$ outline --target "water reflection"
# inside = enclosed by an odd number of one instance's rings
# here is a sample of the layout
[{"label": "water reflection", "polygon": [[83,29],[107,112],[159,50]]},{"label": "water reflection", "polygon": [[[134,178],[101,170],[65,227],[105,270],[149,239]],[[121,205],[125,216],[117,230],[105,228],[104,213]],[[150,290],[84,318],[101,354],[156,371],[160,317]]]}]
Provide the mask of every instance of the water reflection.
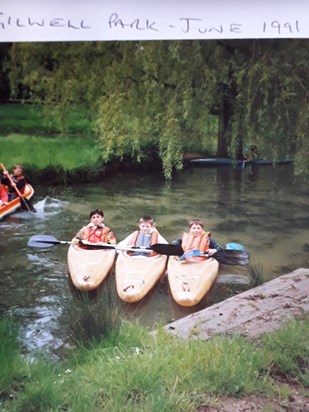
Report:
[{"label": "water reflection", "polygon": [[[161,177],[125,174],[96,184],[71,187],[37,188],[35,197],[37,213],[18,212],[0,222],[1,275],[0,280],[0,313],[16,316],[22,325],[22,333],[28,348],[41,348],[57,351],[70,343],[68,320],[76,298],[72,295],[66,272],[67,246],[57,246],[43,250],[30,249],[25,245],[30,236],[37,234],[50,234],[61,240],[69,240],[83,224],[87,223],[89,211],[95,207],[104,208],[107,225],[111,226],[119,241],[136,229],[139,216],[146,214],[153,215],[161,233],[168,241],[181,237],[191,217],[201,217],[217,241],[223,245],[232,241],[245,245],[250,252],[252,265],[268,280],[299,267],[308,266],[309,239],[308,235],[309,223],[308,215],[309,207],[307,186],[295,183],[291,167],[281,166],[274,169],[270,167],[261,168],[253,175],[241,169],[235,170],[230,167],[207,169],[200,168],[184,171],[171,182],[166,183]],[[220,265],[219,277],[209,294],[195,308],[180,308],[171,298],[165,277],[142,302],[128,307],[127,314],[129,318],[139,318],[142,323],[152,325],[157,322],[166,322],[176,319],[248,289],[253,284],[252,272],[246,267]],[[109,281],[114,282],[113,274]]]}]

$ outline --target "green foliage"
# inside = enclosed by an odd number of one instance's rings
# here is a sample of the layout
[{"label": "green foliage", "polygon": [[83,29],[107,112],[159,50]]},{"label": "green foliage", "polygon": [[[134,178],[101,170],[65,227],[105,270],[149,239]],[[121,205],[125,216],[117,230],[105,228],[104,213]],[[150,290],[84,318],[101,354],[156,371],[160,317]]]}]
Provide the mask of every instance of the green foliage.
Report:
[{"label": "green foliage", "polygon": [[14,411],[19,412],[43,412],[55,410],[59,410],[58,406],[61,402],[63,398],[61,394],[62,390],[61,386],[57,385],[57,382],[64,382],[66,374],[62,368],[44,359],[38,359],[31,364],[28,364],[28,375],[24,383],[24,390],[16,400]]},{"label": "green foliage", "polygon": [[[209,107],[212,98],[206,92],[211,86],[211,75],[208,76],[207,65],[202,69],[197,66],[198,62],[203,65],[203,57],[201,48],[199,43],[181,42],[145,42],[141,43],[125,43],[120,45],[121,57],[116,64],[107,69],[106,95],[100,100],[97,124],[97,130],[101,144],[104,160],[108,161],[126,156],[130,156],[140,162],[150,159],[154,159],[159,155],[161,160],[165,177],[171,178],[173,171],[182,169],[184,147],[192,150],[195,144],[199,149],[202,141],[204,146],[211,147],[207,143],[211,138],[205,138],[208,132],[213,140],[213,122],[209,122]],[[192,61],[191,65],[186,64],[188,60]]]},{"label": "green foliage", "polygon": [[233,139],[239,140],[240,135],[244,142],[257,144],[259,152],[262,156],[271,158],[275,162],[280,159],[296,157],[296,174],[302,174],[308,176],[309,164],[308,160],[307,145],[308,139],[303,138],[308,135],[308,118],[309,114],[307,89],[309,80],[308,72],[304,73],[304,65],[308,58],[308,54],[302,41],[288,40],[283,42],[269,41],[253,41],[251,47],[251,51],[247,52],[247,60],[242,62],[242,65],[236,74],[238,92],[234,112]]},{"label": "green foliage", "polygon": [[219,395],[239,395],[264,393],[269,394],[278,392],[283,396],[283,391],[278,387],[271,384],[270,372],[283,373],[304,380],[308,374],[308,319],[300,322],[291,322],[284,330],[267,335],[259,344],[251,342],[241,337],[230,337],[218,336],[209,341],[190,340],[184,341],[173,337],[160,330],[153,336],[143,328],[123,323],[119,331],[117,341],[104,340],[89,347],[82,346],[74,357],[67,361],[55,364],[43,359],[38,359],[33,363],[25,363],[28,371],[12,400],[2,402],[2,410],[7,411],[61,411],[65,410],[92,411],[150,411],[196,411],[200,406],[209,404],[213,398]]},{"label": "green foliage", "polygon": [[272,358],[272,365],[271,369],[274,374],[283,374],[299,378],[308,388],[309,350],[309,319],[302,320],[291,323],[285,328],[275,334],[268,334],[263,339],[264,346]]},{"label": "green foliage", "polygon": [[2,318],[0,321],[0,366],[0,399],[3,397],[8,396],[9,391],[13,391],[14,384],[18,389],[18,380],[20,380],[24,372],[24,366],[20,356],[20,346],[18,342],[18,334],[19,330],[17,325],[9,318]]},{"label": "green foliage", "polygon": [[103,288],[99,290],[97,296],[93,300],[87,293],[80,292],[77,294],[78,298],[73,301],[70,313],[74,315],[69,321],[70,327],[72,332],[71,337],[78,346],[85,347],[93,346],[103,340],[109,346],[115,345],[119,338],[120,330],[125,312],[125,306],[123,302],[118,299],[114,286],[110,281],[106,281]]},{"label": "green foliage", "polygon": [[[69,131],[72,110],[83,114],[89,125],[95,121],[103,159],[107,162],[117,159],[131,158],[139,162],[145,162],[160,157],[165,177],[171,178],[173,171],[182,169],[184,151],[198,149],[215,151],[217,146],[220,155],[236,157],[241,156],[243,143],[256,143],[261,157],[270,158],[275,162],[281,158],[295,157],[296,163],[295,172],[309,177],[308,144],[309,111],[308,96],[308,50],[306,40],[232,40],[226,41],[163,41],[141,42],[13,43],[5,68],[11,85],[11,95],[44,105],[44,112],[50,127],[55,127],[63,132]],[[217,145],[214,142],[214,123],[217,128]],[[210,116],[217,116],[217,122],[210,121]],[[78,126],[85,128],[85,123]]]}]

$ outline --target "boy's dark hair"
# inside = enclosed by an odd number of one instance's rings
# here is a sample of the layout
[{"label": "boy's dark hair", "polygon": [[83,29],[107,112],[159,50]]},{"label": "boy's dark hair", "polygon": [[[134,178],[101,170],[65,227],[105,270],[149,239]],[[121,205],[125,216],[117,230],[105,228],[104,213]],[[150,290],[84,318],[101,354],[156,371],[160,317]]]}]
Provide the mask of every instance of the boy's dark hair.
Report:
[{"label": "boy's dark hair", "polygon": [[103,210],[101,210],[97,208],[97,209],[92,210],[89,215],[90,220],[91,219],[93,215],[98,214],[102,216],[103,217],[104,217],[104,213]]},{"label": "boy's dark hair", "polygon": [[154,222],[154,221],[152,217],[148,215],[145,215],[141,217],[139,221],[139,223],[146,222],[151,224],[152,226]]},{"label": "boy's dark hair", "polygon": [[202,220],[200,219],[195,218],[193,219],[189,222],[189,227],[191,228],[193,224],[198,225],[200,225],[203,229],[204,227],[204,225]]}]

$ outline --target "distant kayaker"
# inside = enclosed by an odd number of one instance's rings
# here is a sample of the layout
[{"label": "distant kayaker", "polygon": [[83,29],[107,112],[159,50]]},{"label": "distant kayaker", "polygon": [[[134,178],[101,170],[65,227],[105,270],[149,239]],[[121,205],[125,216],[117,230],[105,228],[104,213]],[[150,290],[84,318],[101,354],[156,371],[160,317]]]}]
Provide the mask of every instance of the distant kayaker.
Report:
[{"label": "distant kayaker", "polygon": [[251,163],[258,159],[257,147],[255,144],[251,144],[248,148],[247,145],[244,149],[243,153],[244,159],[244,163]]},{"label": "distant kayaker", "polygon": [[[160,234],[156,228],[153,218],[150,216],[142,216],[139,221],[139,230],[137,230],[132,233],[123,240],[117,246],[123,247],[127,246],[136,247],[149,247],[154,244],[159,243],[163,243],[167,244],[168,243]],[[141,252],[132,252],[135,254],[144,254]],[[156,253],[146,253],[151,256]]]},{"label": "distant kayaker", "polygon": [[210,256],[217,252],[218,250],[222,249],[212,237],[211,239],[211,232],[204,231],[204,224],[202,220],[196,218],[189,221],[189,233],[185,232],[182,237],[183,238],[173,242],[181,245],[185,253],[186,251],[193,250],[199,250],[204,253]]},{"label": "distant kayaker", "polygon": [[[13,173],[10,176],[20,193],[23,194],[25,187],[27,183],[25,178],[23,175],[23,166],[20,164],[16,164],[13,169]],[[8,188],[8,194],[7,201],[9,202],[14,199],[18,196],[14,188],[11,184],[9,177],[8,178],[9,174],[7,171],[3,172],[4,176],[1,180],[1,183]]]},{"label": "distant kayaker", "polygon": [[114,234],[111,229],[104,224],[104,214],[103,210],[98,209],[94,209],[89,213],[90,222],[88,225],[81,228],[72,241],[77,243],[82,240],[92,243],[106,243],[114,245],[116,244],[116,239]]}]

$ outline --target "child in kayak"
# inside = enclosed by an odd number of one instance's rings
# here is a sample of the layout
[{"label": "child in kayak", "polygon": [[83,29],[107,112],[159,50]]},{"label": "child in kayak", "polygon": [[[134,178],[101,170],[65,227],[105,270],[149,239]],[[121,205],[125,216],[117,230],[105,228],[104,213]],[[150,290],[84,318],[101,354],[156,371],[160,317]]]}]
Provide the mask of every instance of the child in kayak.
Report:
[{"label": "child in kayak", "polygon": [[[26,185],[26,180],[24,176],[23,175],[23,166],[19,164],[16,164],[13,169],[13,173],[10,176],[12,180],[15,184],[17,189],[18,189],[22,194]],[[14,188],[11,184],[7,171],[4,172],[4,176],[1,180],[1,183],[7,187],[8,187],[8,197],[6,201],[4,202],[8,202],[14,199],[18,196]]]},{"label": "child in kayak", "polygon": [[[163,243],[167,244],[168,242],[162,237],[158,231],[155,226],[156,226],[152,217],[150,216],[142,216],[139,221],[139,230],[137,230],[132,233],[119,243],[117,246],[122,247],[128,246],[133,247],[149,247],[154,244],[159,243]],[[152,256],[154,253],[133,252],[132,255],[148,255]]]},{"label": "child in kayak", "polygon": [[[182,239],[177,239],[179,240],[173,242],[174,244],[178,244],[182,246],[184,252],[188,252],[190,250],[199,250],[203,253],[205,253],[210,256],[217,252],[218,250],[222,249],[211,236],[211,232],[204,231],[204,222],[200,219],[192,219],[189,223],[189,233],[184,232]],[[192,258],[195,260],[197,258]]]},{"label": "child in kayak", "polygon": [[114,245],[116,244],[116,239],[114,234],[109,227],[105,226],[103,222],[104,222],[104,212],[98,209],[94,209],[89,213],[90,223],[86,226],[82,227],[73,239],[72,241],[77,244],[81,240],[91,243],[106,243]]}]

